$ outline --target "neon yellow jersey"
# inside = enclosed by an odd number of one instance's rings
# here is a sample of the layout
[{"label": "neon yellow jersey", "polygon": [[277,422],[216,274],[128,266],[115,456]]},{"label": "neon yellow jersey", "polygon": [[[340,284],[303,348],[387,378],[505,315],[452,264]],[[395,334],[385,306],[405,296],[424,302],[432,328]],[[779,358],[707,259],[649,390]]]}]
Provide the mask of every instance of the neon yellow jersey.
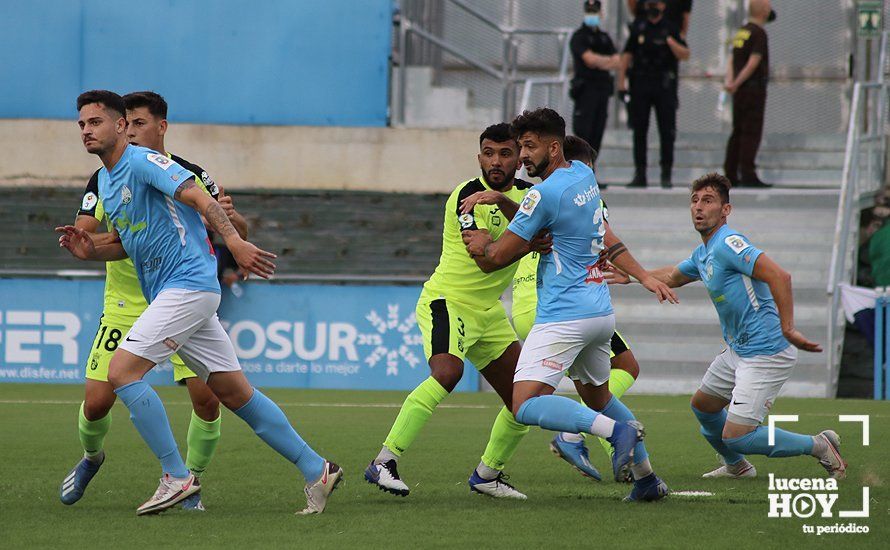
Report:
[{"label": "neon yellow jersey", "polygon": [[[147,307],[147,302],[143,294],[133,262],[130,258],[106,263],[106,276],[104,293],[103,316],[107,324],[131,325]],[[82,203],[77,215],[88,215],[106,223],[106,227],[109,232],[113,230],[110,220],[106,217],[103,205],[98,193],[98,169],[90,179],[82,197]],[[202,168],[168,152],[167,156],[196,175],[195,181],[203,190],[215,198],[218,198],[218,187]]]},{"label": "neon yellow jersey", "polygon": [[[537,271],[539,260],[539,254],[535,252],[524,256],[518,263],[518,267],[514,275],[512,282],[512,305],[511,316],[515,316],[535,310],[537,306]],[[604,220],[608,221],[608,210],[606,204],[601,200]]]},{"label": "neon yellow jersey", "polygon": [[512,285],[512,315],[514,316],[531,311],[535,310],[537,306],[537,270],[540,256],[536,251],[522,258],[518,263],[518,267],[514,275]]},{"label": "neon yellow jersey", "polygon": [[[516,264],[488,274],[481,271],[473,259],[469,257],[461,236],[462,230],[487,229],[493,239],[499,238],[507,228],[509,222],[496,205],[477,205],[472,214],[460,214],[460,201],[476,192],[491,189],[482,177],[462,183],[452,192],[446,203],[441,257],[435,272],[424,285],[424,291],[428,296],[441,297],[464,304],[479,310],[487,310],[493,307],[510,282],[516,269]],[[532,184],[515,179],[513,187],[503,194],[519,204]]]}]

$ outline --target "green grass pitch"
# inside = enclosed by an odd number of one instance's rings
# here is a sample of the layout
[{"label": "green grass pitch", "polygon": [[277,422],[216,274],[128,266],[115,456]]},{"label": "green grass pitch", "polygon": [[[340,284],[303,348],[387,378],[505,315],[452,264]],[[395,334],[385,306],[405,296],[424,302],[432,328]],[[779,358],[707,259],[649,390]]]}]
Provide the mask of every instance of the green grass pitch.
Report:
[{"label": "green grass pitch", "polygon": [[[469,492],[466,482],[483,449],[499,403],[491,394],[454,395],[445,401],[402,461],[399,470],[413,492],[405,499],[383,493],[365,482],[361,473],[378,450],[405,395],[398,392],[268,390],[310,445],[345,468],[345,479],[322,516],[300,517],[293,514],[305,504],[299,471],[271,451],[235,416],[225,411],[219,450],[204,479],[203,499],[208,511],[202,514],[175,509],[158,516],[136,518],[135,508],[155,490],[160,467],[129,421],[126,409],[118,403],[106,445],[108,459],[80,502],[68,508],[58,501],[58,485],[80,455],[75,418],[82,391],[80,386],[0,385],[0,457],[4,472],[0,484],[0,547],[130,548],[161,547],[437,548],[594,548],[787,548],[801,544],[847,548],[886,548],[890,527],[890,404],[859,400],[779,399],[772,414],[800,414],[800,423],[786,428],[811,433],[831,426],[841,434],[845,456],[850,463],[848,479],[841,482],[837,510],[859,510],[862,486],[870,486],[870,517],[866,519],[768,519],[767,472],[783,477],[824,477],[824,471],[809,457],[781,459],[751,458],[760,473],[754,480],[703,480],[700,475],[716,466],[715,454],[700,435],[686,397],[630,396],[625,400],[647,427],[647,444],[655,469],[674,491],[708,491],[714,496],[674,496],[655,504],[631,504],[620,501],[630,491],[627,485],[586,480],[546,449],[551,434],[533,428],[507,469],[513,483],[530,497],[527,502],[498,501]],[[182,450],[189,414],[185,389],[164,387],[160,391]],[[804,534],[801,526],[851,522],[869,526],[869,534]],[[837,414],[868,414],[871,418],[870,446],[862,447],[860,424],[838,423]],[[590,444],[592,460],[603,472],[610,471],[605,455],[596,443]]]}]

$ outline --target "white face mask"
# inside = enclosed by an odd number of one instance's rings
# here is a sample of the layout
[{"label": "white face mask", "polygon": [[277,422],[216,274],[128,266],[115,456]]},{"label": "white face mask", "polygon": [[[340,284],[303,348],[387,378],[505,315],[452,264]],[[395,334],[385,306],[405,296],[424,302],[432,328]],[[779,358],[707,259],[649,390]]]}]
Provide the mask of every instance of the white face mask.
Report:
[{"label": "white face mask", "polygon": [[584,24],[590,27],[599,27],[601,22],[599,14],[591,14],[589,15],[585,15],[584,20]]}]

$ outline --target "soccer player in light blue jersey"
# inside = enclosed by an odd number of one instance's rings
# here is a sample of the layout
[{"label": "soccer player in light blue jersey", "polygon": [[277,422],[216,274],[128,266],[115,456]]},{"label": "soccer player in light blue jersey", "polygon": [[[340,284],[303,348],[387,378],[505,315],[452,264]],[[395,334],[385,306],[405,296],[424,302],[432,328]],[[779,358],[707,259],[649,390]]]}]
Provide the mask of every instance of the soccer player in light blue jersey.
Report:
[{"label": "soccer player in light blue jersey", "polygon": [[[797,362],[797,351],[822,352],[821,347],[808,339],[795,328],[791,276],[743,235],[726,224],[732,209],[729,200],[730,181],[720,174],[707,174],[692,183],[691,210],[693,224],[703,241],[688,258],[676,266],[669,266],[653,271],[654,275],[671,287],[678,287],[698,280],[702,281],[717,311],[727,347],[710,365],[691,401],[692,410],[701,425],[701,433],[717,452],[722,465],[702,477],[755,477],[756,469],[744,456],[750,454],[783,457],[809,455],[816,457],[832,478],[844,479],[847,463],[841,458],[839,437],[833,430],[826,430],[814,436],[799,434],[776,428],[774,445],[768,443],[768,429],[761,424]],[[612,282],[628,282],[621,274],[615,274]]]},{"label": "soccer player in light blue jersey", "polygon": [[221,294],[216,275],[216,259],[201,218],[201,214],[226,243],[241,268],[267,279],[274,273],[273,255],[240,238],[220,204],[195,184],[195,175],[165,155],[127,143],[124,100],[113,92],[99,90],[82,93],[77,100],[82,140],[87,151],[98,156],[104,165],[99,174],[99,191],[108,217],[113,224],[112,238],[96,243],[87,232],[72,226],[59,227],[61,245],[79,259],[109,261],[131,258],[148,305],[118,347],[109,364],[108,380],[129,411],[137,430],[162,464],[163,475],[156,493],[136,510],[138,515],[158,513],[200,491],[200,485],[181,459],[163,405],[155,391],[141,378],[157,364],[168,359],[175,351],[190,369],[203,378],[222,403],[242,419],[269,445],[299,468],[306,480],[307,513],[322,513],[329,496],[343,476],[340,467],[322,458],[301,439],[279,407],[249,384],[241,370],[232,344],[216,314]]},{"label": "soccer player in light blue jersey", "polygon": [[[481,257],[493,270],[505,266],[519,259],[528,249],[528,242],[543,229],[552,234],[552,252],[541,257],[538,269],[539,290],[535,322],[522,349],[514,378],[512,407],[515,418],[521,423],[563,432],[593,434],[604,438],[614,446],[613,473],[617,481],[622,481],[629,467],[634,479],[634,486],[628,500],[659,500],[668,494],[668,487],[653,471],[642,439],[643,430],[628,408],[608,392],[610,342],[615,324],[608,286],[598,265],[600,253],[606,245],[606,231],[598,186],[592,170],[580,161],[567,162],[562,151],[566,122],[551,108],[522,113],[511,125],[520,145],[520,158],[530,174],[544,180],[527,193],[506,232],[494,242],[486,232],[466,231],[464,237],[469,254]],[[630,272],[661,300],[676,301],[676,295],[633,261]],[[552,395],[567,370],[586,406],[566,397]],[[629,265],[630,253],[624,253],[618,262],[620,267]]]}]

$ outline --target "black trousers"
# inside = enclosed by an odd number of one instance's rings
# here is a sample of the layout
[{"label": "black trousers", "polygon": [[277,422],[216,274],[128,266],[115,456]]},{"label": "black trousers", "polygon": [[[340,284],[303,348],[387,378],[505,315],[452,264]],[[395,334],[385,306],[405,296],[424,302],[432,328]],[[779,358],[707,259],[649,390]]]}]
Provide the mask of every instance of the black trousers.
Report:
[{"label": "black trousers", "polygon": [[608,116],[608,108],[609,98],[612,93],[611,86],[598,88],[589,85],[575,101],[573,115],[573,127],[575,135],[587,141],[596,152],[600,153],[602,140]]},{"label": "black trousers", "polygon": [[634,141],[634,162],[637,169],[645,169],[647,165],[647,141],[651,109],[655,110],[660,142],[661,169],[671,169],[674,161],[674,144],[676,136],[676,112],[678,107],[676,78],[670,79],[667,75],[637,76],[631,81],[629,112]]},{"label": "black trousers", "polygon": [[725,175],[732,181],[748,182],[757,179],[755,168],[755,160],[762,138],[766,97],[766,88],[761,86],[752,86],[739,88],[733,96],[732,125],[732,132],[727,144],[724,166]]}]

